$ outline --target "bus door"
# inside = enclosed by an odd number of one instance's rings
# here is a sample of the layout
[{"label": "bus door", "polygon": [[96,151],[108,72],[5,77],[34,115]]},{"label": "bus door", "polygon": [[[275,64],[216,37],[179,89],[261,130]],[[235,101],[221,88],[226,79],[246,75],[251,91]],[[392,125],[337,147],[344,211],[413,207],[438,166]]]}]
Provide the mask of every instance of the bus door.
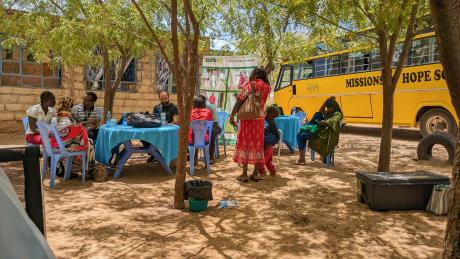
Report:
[{"label": "bus door", "polygon": [[290,99],[296,94],[296,86],[292,85],[293,69],[291,65],[283,65],[280,70],[274,92],[274,101],[277,105],[283,109],[283,114],[290,114],[290,107],[288,107]]},{"label": "bus door", "polygon": [[341,107],[345,117],[354,118],[373,118],[373,115],[371,95],[357,92],[357,93],[346,95],[341,96],[340,99]]}]

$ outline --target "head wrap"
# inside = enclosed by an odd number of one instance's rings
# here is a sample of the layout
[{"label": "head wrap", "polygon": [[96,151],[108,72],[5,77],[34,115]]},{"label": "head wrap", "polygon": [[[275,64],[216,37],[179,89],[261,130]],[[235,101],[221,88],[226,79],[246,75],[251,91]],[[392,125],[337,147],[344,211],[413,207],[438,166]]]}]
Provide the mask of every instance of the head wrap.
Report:
[{"label": "head wrap", "polygon": [[73,99],[69,96],[64,96],[59,98],[57,106],[57,112],[59,116],[63,116],[70,115],[73,105]]}]

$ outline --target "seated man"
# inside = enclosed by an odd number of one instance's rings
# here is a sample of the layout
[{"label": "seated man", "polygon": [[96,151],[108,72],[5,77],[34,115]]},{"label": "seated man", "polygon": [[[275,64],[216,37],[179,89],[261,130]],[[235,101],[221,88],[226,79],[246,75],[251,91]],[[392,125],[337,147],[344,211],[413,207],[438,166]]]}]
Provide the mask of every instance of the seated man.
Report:
[{"label": "seated man", "polygon": [[166,121],[169,123],[175,124],[179,124],[178,119],[178,110],[177,106],[170,102],[169,99],[169,94],[165,90],[161,90],[158,94],[160,100],[160,104],[156,105],[153,110],[153,114],[155,114],[159,115],[162,113],[166,113]]},{"label": "seated man", "polygon": [[98,133],[98,129],[101,122],[103,118],[103,111],[102,107],[95,106],[97,99],[97,95],[93,92],[87,92],[85,97],[83,97],[83,103],[76,105],[72,108],[72,118],[78,123],[82,123],[87,130],[88,134],[88,138],[92,139],[95,144]]},{"label": "seated man", "polygon": [[55,106],[56,102],[54,94],[48,91],[46,91],[40,94],[40,104],[35,105],[31,107],[27,110],[28,120],[28,129],[26,135],[26,141],[31,144],[38,145],[42,145],[42,140],[40,136],[37,125],[37,121],[44,121],[50,124],[52,118],[57,116],[56,110],[53,107]]},{"label": "seated man", "polygon": [[309,146],[323,157],[326,157],[337,145],[339,141],[339,136],[342,118],[344,117],[339,106],[334,97],[332,97],[327,99],[325,103],[321,107],[320,111],[315,114],[308,124],[303,126],[297,136],[297,140],[299,149],[299,158],[297,163],[301,164],[305,164],[305,149],[308,140],[309,142]]},{"label": "seated man", "polygon": [[213,127],[212,132],[210,146],[210,150],[211,164],[215,163],[215,159],[214,155],[215,149],[215,141],[218,135],[220,135],[222,130],[219,125],[218,120],[218,116],[216,106],[208,102],[207,101],[205,96],[203,95],[199,95],[199,97],[203,98],[206,102],[206,108],[210,110],[211,110],[212,114]]}]

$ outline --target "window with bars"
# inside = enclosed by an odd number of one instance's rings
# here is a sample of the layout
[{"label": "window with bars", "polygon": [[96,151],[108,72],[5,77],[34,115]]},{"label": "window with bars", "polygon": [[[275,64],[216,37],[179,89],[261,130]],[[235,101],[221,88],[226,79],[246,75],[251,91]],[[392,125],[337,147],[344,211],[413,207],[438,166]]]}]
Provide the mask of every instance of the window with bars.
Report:
[{"label": "window with bars", "polygon": [[[122,79],[118,88],[118,91],[132,92],[136,91],[137,76],[137,72],[136,59],[132,59],[125,71],[122,77]],[[88,67],[87,70],[86,89],[91,90],[104,90],[105,76],[103,73],[97,81],[95,78],[91,78],[90,74],[97,74],[99,68],[94,68]],[[111,80],[113,84],[116,78],[116,67],[113,63],[110,72]]]},{"label": "window with bars", "polygon": [[432,37],[419,39],[412,41],[409,56],[409,65],[420,65],[424,64],[433,63],[439,61],[438,53],[438,49],[436,40],[434,37]]},{"label": "window with bars", "polygon": [[327,68],[326,71],[327,75],[336,75],[340,73],[340,55],[337,55],[329,57],[326,60],[326,64]]},{"label": "window with bars", "polygon": [[315,60],[315,69],[314,67],[315,73],[315,77],[320,77],[325,75],[326,69],[326,62],[325,58],[320,58]]},{"label": "window with bars", "polygon": [[53,67],[48,64],[36,62],[32,53],[28,52],[26,48],[18,47],[14,47],[10,49],[0,48],[0,85],[47,88],[57,88],[62,86],[62,72],[61,67]]}]

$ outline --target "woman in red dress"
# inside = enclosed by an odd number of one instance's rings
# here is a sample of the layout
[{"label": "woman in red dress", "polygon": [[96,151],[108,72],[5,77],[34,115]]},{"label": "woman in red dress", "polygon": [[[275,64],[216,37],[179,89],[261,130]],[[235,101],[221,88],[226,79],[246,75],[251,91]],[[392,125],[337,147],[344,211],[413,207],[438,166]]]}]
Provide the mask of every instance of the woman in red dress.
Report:
[{"label": "woman in red dress", "polygon": [[[240,120],[237,141],[233,159],[236,162],[243,165],[243,173],[237,177],[237,180],[247,182],[248,178],[247,172],[249,163],[255,165],[254,171],[250,178],[257,182],[259,179],[257,165],[264,163],[264,116],[262,116],[254,119]],[[261,94],[261,110],[260,114],[264,114],[264,106],[271,90],[267,74],[262,68],[256,68],[252,72],[248,82],[243,86],[243,91],[238,95],[237,100],[229,119],[232,125],[237,126],[234,117],[243,103],[244,103],[250,91],[254,91]]]}]

